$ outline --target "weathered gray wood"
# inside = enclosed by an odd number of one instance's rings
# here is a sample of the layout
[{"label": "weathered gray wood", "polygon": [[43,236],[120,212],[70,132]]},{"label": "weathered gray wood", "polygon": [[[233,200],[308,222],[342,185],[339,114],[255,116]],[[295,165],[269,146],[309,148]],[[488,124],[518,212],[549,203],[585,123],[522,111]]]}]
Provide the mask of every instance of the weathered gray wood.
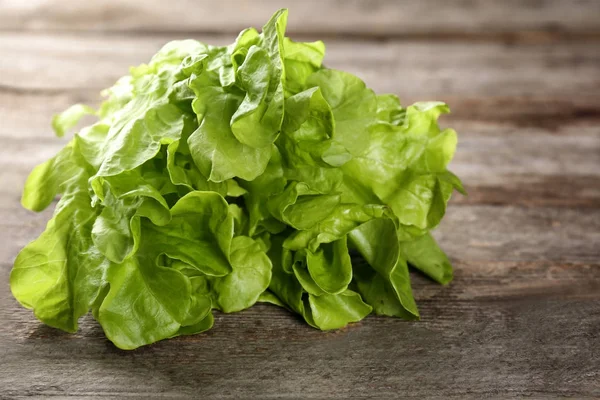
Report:
[{"label": "weathered gray wood", "polygon": [[454,127],[459,133],[459,142],[456,155],[450,167],[463,180],[469,193],[467,197],[455,195],[454,202],[465,204],[482,204],[538,206],[583,207],[600,207],[600,179],[598,167],[600,163],[600,129],[596,123],[578,123],[572,121],[554,129],[527,127],[496,123],[449,121],[449,125]]},{"label": "weathered gray wood", "polygon": [[[593,43],[538,45],[473,44],[405,41],[376,42],[330,40],[328,44],[327,63],[330,67],[351,71],[359,75],[377,92],[391,92],[400,95],[404,102],[435,99],[447,101],[453,110],[452,119],[492,121],[500,128],[507,123],[522,126],[544,126],[550,130],[582,120],[588,121],[595,127],[600,119],[600,47]],[[166,35],[132,38],[91,36],[18,34],[0,33],[0,111],[2,136],[41,137],[47,135],[50,116],[76,102],[95,104],[100,100],[99,92],[127,72],[129,66],[148,61],[161,45],[178,36]],[[213,43],[227,43],[233,37],[201,35],[200,39]]]},{"label": "weathered gray wood", "polygon": [[456,196],[451,200],[451,204],[483,204],[500,206],[505,205],[517,205],[529,207],[534,207],[538,206],[596,208],[600,207],[600,178],[594,175],[584,176],[544,175],[539,176],[526,174],[513,176],[507,175],[501,177],[501,182],[487,182],[485,176],[478,175],[471,180],[467,178],[465,187],[469,196]]},{"label": "weathered gray wood", "polygon": [[135,31],[140,32],[159,31],[220,32],[238,31],[248,26],[262,26],[276,9],[286,7],[290,9],[290,31],[306,33],[318,32],[327,34],[378,35],[383,36],[409,34],[452,34],[477,33],[477,37],[498,33],[522,31],[572,32],[599,32],[600,3],[593,0],[525,0],[477,0],[448,2],[432,0],[411,1],[401,0],[308,0],[292,2],[277,0],[250,1],[246,0],[228,0],[216,2],[208,0],[174,0],[167,2],[156,0],[143,1],[127,0],[112,0],[100,2],[85,2],[73,0],[35,1],[0,1],[0,26],[4,29]]},{"label": "weathered gray wood", "polygon": [[[563,396],[575,398],[597,398],[600,394],[598,349],[600,314],[600,265],[541,262],[456,262],[457,271],[454,283],[447,287],[435,285],[418,276],[413,276],[415,291],[422,315],[421,322],[407,322],[389,318],[369,317],[361,323],[337,332],[318,332],[283,310],[264,304],[233,315],[217,315],[215,328],[204,334],[166,341],[132,352],[117,351],[105,338],[99,326],[90,318],[84,318],[79,334],[69,335],[41,325],[26,311],[17,306],[9,294],[6,285],[0,286],[0,353],[0,398],[23,398],[33,396],[92,398],[185,398],[189,396],[220,399],[233,398],[336,398],[343,399],[376,398],[548,398]],[[6,283],[8,268],[0,268],[0,280]]]},{"label": "weathered gray wood", "polygon": [[416,323],[373,317],[341,331],[325,333],[313,330],[285,311],[269,306],[258,306],[238,314],[217,316],[216,327],[206,334],[171,340],[129,353],[118,352],[105,338],[97,323],[86,317],[78,334],[71,336],[41,325],[10,297],[7,283],[10,261],[20,246],[40,232],[50,212],[39,214],[1,209],[4,240],[0,268],[0,332],[0,397],[17,398],[36,396],[183,398],[197,394],[210,398],[350,398],[437,397],[452,398],[567,396],[592,399],[600,394],[597,376],[599,361],[594,352],[599,344],[600,252],[595,244],[600,242],[600,215],[597,210],[534,208],[452,206],[437,235],[441,244],[455,261],[456,279],[449,287],[440,286],[413,274],[414,288],[423,319]]},{"label": "weathered gray wood", "polygon": [[[457,199],[460,203],[508,204],[597,207],[599,199],[598,154],[600,107],[600,67],[600,55],[594,43],[547,45],[521,45],[402,42],[332,41],[328,50],[328,66],[354,71],[378,92],[396,92],[408,102],[420,99],[440,99],[448,101],[454,111],[446,123],[456,128],[461,136],[457,158],[452,168],[464,179],[471,196]],[[49,123],[51,115],[76,102],[98,103],[100,90],[115,81],[131,65],[146,61],[163,43],[176,37],[171,35],[131,38],[91,36],[15,34],[5,33],[0,49],[7,57],[0,60],[0,95],[1,137],[50,138]],[[29,169],[52,154],[58,143],[47,140],[42,152],[25,141],[11,141],[3,179],[14,183],[9,188],[19,187]],[[231,37],[210,35],[201,38],[212,43],[226,43]],[[9,167],[17,159],[22,164]]]},{"label": "weathered gray wood", "polygon": [[445,217],[435,234],[443,248],[454,258],[482,261],[501,261],[540,260],[596,262],[600,259],[600,250],[597,244],[600,243],[600,212],[595,209],[590,210],[580,209],[535,208],[479,206],[455,206],[449,208]]},{"label": "weathered gray wood", "polygon": [[[522,97],[524,104],[528,98],[544,95],[549,103],[577,94],[582,97],[581,102],[598,99],[598,89],[600,85],[600,49],[596,42],[559,43],[536,45],[521,44],[401,41],[393,40],[383,42],[327,39],[326,66],[355,73],[377,92],[395,92],[406,100],[459,97],[472,100],[472,106],[484,96],[499,98],[497,105],[499,109],[512,100],[505,97]],[[37,91],[53,94],[71,90],[88,90],[97,92],[113,83],[119,77],[127,73],[129,66],[144,63],[168,40],[190,38],[189,34],[132,37],[64,34],[0,33],[0,88],[3,93],[15,94]],[[236,35],[198,35],[196,39],[210,43],[225,44],[233,41]]]},{"label": "weathered gray wood", "polygon": [[[106,1],[0,1],[0,196],[0,399],[45,398],[295,398],[383,399],[394,398],[600,398],[600,197],[600,53],[600,2],[547,0],[373,1],[310,0],[291,4],[291,31],[304,35],[328,37],[327,66],[355,72],[377,91],[398,93],[406,103],[421,99],[447,100],[454,112],[442,122],[459,130],[459,149],[451,168],[464,179],[470,197],[455,196],[436,235],[456,267],[455,281],[445,288],[413,273],[413,287],[423,319],[417,323],[373,316],[340,332],[318,332],[284,310],[263,304],[233,315],[217,314],[215,329],[204,334],[165,341],[133,352],[121,352],[111,345],[91,317],[83,318],[80,332],[72,336],[41,325],[11,297],[7,277],[17,251],[40,233],[53,210],[37,214],[19,208],[19,193],[30,167],[52,155],[62,143],[50,137],[50,116],[75,102],[98,103],[98,92],[126,72],[128,66],[144,62],[168,39],[194,37],[214,43],[231,43],[235,31],[247,25],[260,25],[282,1]],[[113,31],[107,36],[49,31]],[[381,42],[358,38],[389,38]],[[40,29],[44,34],[25,33]]]},{"label": "weathered gray wood", "polygon": [[[453,259],[476,261],[540,261],[581,262],[594,263],[600,261],[600,250],[597,244],[600,243],[600,209],[588,209],[539,207],[527,208],[506,206],[500,207],[481,205],[463,205],[455,204],[448,208],[446,216],[435,233],[442,247]],[[3,216],[0,226],[6,237],[11,239],[0,243],[0,263],[9,265],[22,247],[41,233],[52,213],[51,209],[38,214],[11,205],[0,208],[0,212]]]},{"label": "weathered gray wood", "polygon": [[[469,193],[467,197],[456,195],[452,203],[469,204],[479,204],[574,207],[600,208],[600,128],[586,124],[564,125],[552,131],[547,129],[464,121],[444,121],[444,125],[452,126],[459,131],[459,142],[456,155],[450,168],[461,177]],[[51,157],[63,146],[67,139],[53,138],[47,127],[41,128],[47,136],[33,141],[26,136],[14,138],[15,132],[0,128],[0,136],[13,137],[4,144],[5,155],[0,161],[0,193],[6,197],[0,199],[0,206],[15,209],[19,207],[18,199],[27,175],[33,167]]]},{"label": "weathered gray wood", "polygon": [[[593,135],[597,133],[600,120],[600,96],[592,95],[582,92],[578,95],[574,93],[561,96],[557,94],[545,95],[541,93],[535,96],[516,96],[496,97],[485,95],[478,97],[462,97],[458,95],[448,96],[439,89],[439,93],[427,95],[415,93],[403,97],[403,104],[408,105],[415,101],[427,99],[445,100],[453,112],[442,119],[442,124],[454,127],[463,135],[475,135],[492,133],[521,134],[521,128],[527,132],[532,129],[541,129],[549,135],[572,134]],[[82,103],[94,106],[99,104],[101,97],[98,89],[40,90],[15,90],[0,87],[0,137],[7,138],[16,137],[34,139],[42,139],[52,137],[50,123],[53,115],[76,103]],[[402,93],[402,87],[397,90]]]}]

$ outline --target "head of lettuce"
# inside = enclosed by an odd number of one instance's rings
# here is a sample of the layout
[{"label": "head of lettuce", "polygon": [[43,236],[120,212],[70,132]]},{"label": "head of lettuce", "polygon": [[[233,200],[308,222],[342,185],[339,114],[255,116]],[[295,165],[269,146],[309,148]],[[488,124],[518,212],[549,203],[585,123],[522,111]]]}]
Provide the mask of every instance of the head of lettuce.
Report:
[{"label": "head of lettuce", "polygon": [[453,190],[464,191],[458,178],[446,169],[455,151],[457,140],[454,130],[438,128],[437,118],[449,110],[444,103],[430,102],[403,107],[395,95],[377,95],[354,75],[322,66],[325,48],[322,42],[296,43],[285,36],[287,10],[279,10],[259,32],[252,28],[242,31],[231,46],[215,47],[192,40],[169,42],[146,64],[140,65],[104,92],[106,98],[98,110],[77,104],[54,118],[53,126],[59,137],[74,127],[84,114],[94,114],[98,121],[80,130],[57,155],[35,168],[25,183],[22,205],[39,212],[61,195],[45,231],[18,254],[9,280],[14,297],[46,324],[72,333],[78,329],[78,319],[91,310],[107,336],[118,348],[131,349],[167,338],[201,332],[213,326],[213,308],[228,313],[246,309],[258,301],[274,303],[299,314],[313,327],[324,330],[340,328],[373,313],[415,320],[420,316],[411,292],[408,264],[444,285],[452,279],[451,265],[429,232],[439,224]]}]

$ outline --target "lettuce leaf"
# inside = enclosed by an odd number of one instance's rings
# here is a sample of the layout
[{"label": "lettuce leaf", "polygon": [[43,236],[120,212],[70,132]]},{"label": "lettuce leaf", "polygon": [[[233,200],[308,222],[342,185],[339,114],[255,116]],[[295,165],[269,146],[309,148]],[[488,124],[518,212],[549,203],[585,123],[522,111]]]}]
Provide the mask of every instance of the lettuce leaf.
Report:
[{"label": "lettuce leaf", "polygon": [[9,280],[14,297],[45,324],[70,332],[76,332],[79,318],[91,311],[109,339],[121,349],[132,349],[168,338],[202,332],[214,326],[213,310],[227,313],[241,311],[260,301],[282,306],[302,316],[309,325],[322,330],[339,329],[372,313],[412,320],[420,317],[410,284],[409,266],[444,285],[453,278],[451,263],[430,232],[440,224],[453,191],[465,192],[459,179],[447,169],[458,144],[455,130],[439,128],[438,117],[450,111],[443,102],[420,102],[405,108],[394,94],[377,95],[357,76],[323,66],[325,47],[322,42],[298,43],[285,36],[288,12],[279,9],[260,31],[248,27],[228,46],[213,46],[190,40],[168,42],[149,62],[133,68],[103,93],[105,100],[97,110],[77,103],[51,120],[56,134],[61,137],[75,128],[83,116],[94,116],[97,121],[76,131],[70,142],[52,158],[33,169],[25,184],[21,205],[33,211],[42,211],[60,197],[45,231],[18,254]]}]

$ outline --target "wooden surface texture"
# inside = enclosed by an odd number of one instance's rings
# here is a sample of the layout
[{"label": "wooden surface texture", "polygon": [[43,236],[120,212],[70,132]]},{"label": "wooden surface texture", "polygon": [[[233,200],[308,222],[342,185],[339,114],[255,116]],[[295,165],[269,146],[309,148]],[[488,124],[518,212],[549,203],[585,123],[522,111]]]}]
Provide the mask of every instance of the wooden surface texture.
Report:
[{"label": "wooden surface texture", "polygon": [[328,66],[356,73],[377,91],[396,93],[407,103],[418,100],[444,100],[454,112],[441,121],[459,131],[459,146],[450,168],[462,178],[470,196],[455,195],[436,236],[455,264],[455,280],[445,288],[413,273],[413,287],[423,320],[415,322],[373,316],[338,332],[319,332],[282,309],[263,304],[232,315],[216,314],[215,328],[204,334],[170,340],[127,353],[114,348],[91,317],[83,318],[80,333],[71,335],[43,326],[11,297],[7,278],[18,250],[42,232],[52,210],[36,214],[23,210],[18,202],[24,181],[32,167],[55,153],[65,142],[51,136],[50,117],[75,102],[99,103],[99,91],[127,72],[129,66],[145,62],[165,41],[190,37],[216,44],[232,42],[236,31],[248,25],[259,26],[286,1],[150,1],[0,0],[0,307],[0,399],[64,398],[355,399],[422,398],[600,398],[600,2],[592,0],[461,0],[455,1],[329,0],[293,2],[290,7],[290,30],[295,38],[326,38]]}]

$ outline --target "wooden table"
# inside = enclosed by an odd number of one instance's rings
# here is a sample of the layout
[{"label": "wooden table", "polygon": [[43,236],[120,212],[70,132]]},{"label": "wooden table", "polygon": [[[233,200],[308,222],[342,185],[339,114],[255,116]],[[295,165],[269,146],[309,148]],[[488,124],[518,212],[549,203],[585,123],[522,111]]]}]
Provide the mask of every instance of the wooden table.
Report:
[{"label": "wooden table", "polygon": [[167,40],[190,37],[213,43],[231,43],[240,27],[262,24],[284,1],[102,1],[0,1],[0,226],[0,398],[189,398],[450,398],[567,397],[600,398],[600,2],[571,0],[369,1],[313,0],[290,3],[290,29],[294,38],[326,38],[328,66],[356,73],[377,91],[398,93],[407,103],[420,99],[447,100],[454,113],[442,122],[459,130],[458,152],[450,168],[463,178],[470,196],[454,198],[436,235],[456,265],[456,280],[445,288],[414,274],[413,285],[423,319],[417,323],[373,316],[342,331],[324,333],[313,329],[284,310],[264,304],[234,315],[217,314],[215,328],[205,334],[165,341],[135,351],[121,352],[105,339],[101,329],[90,317],[83,318],[81,331],[73,336],[44,326],[12,299],[7,282],[16,252],[41,232],[52,210],[37,215],[20,209],[19,196],[29,170],[65,144],[51,135],[50,116],[75,102],[98,103],[98,92],[126,72],[128,66],[144,62]]}]

